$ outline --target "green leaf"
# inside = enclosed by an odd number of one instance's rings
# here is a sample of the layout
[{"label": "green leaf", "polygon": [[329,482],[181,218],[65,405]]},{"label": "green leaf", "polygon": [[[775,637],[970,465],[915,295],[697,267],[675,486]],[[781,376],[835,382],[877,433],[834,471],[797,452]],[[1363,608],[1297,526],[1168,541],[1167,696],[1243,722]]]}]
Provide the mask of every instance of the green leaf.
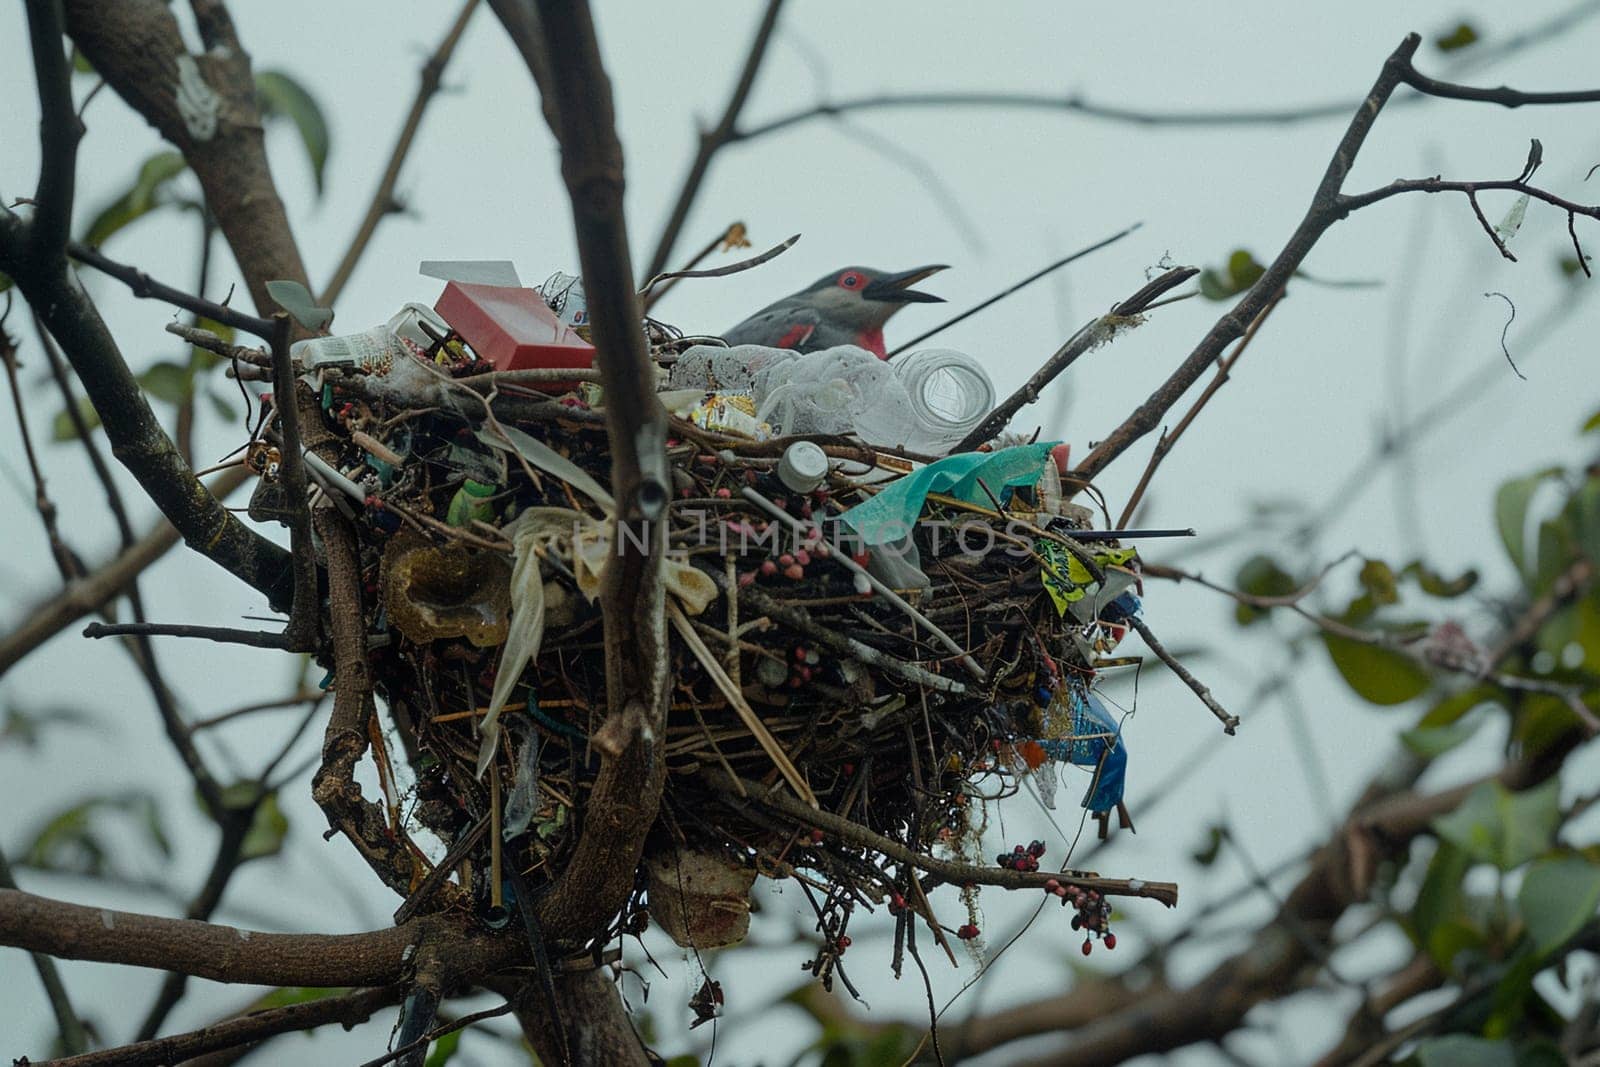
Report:
[{"label": "green leaf", "polygon": [[1426,759],[1431,759],[1442,755],[1470,739],[1483,724],[1484,719],[1479,717],[1472,720],[1439,727],[1420,727],[1404,731],[1400,735],[1400,739],[1412,752]]},{"label": "green leaf", "polygon": [[171,844],[160,819],[160,810],[152,794],[136,790],[122,793],[94,796],[77,802],[47,819],[24,848],[25,863],[36,868],[99,876],[108,872],[114,849],[110,843],[122,835],[109,832],[102,817],[106,812],[119,813],[133,818],[143,831],[147,842],[164,858],[171,858]]},{"label": "green leaf", "polygon": [[11,277],[0,271],[0,294],[10,289],[13,283]]},{"label": "green leaf", "polygon": [[1463,21],[1449,31],[1435,37],[1434,46],[1443,52],[1451,52],[1466,48],[1476,43],[1479,39],[1479,34],[1475,27],[1470,23]]},{"label": "green leaf", "polygon": [[193,377],[189,368],[170,361],[162,361],[153,365],[138,376],[137,380],[143,390],[155,398],[174,405],[181,404],[192,397],[193,387]]},{"label": "green leaf", "polygon": [[1573,495],[1571,506],[1574,512],[1577,548],[1589,560],[1600,564],[1600,477],[1590,476]]},{"label": "green leaf", "polygon": [[255,1011],[292,1006],[312,1002],[346,994],[352,991],[347,987],[281,987],[265,994],[251,1005],[250,1010]]},{"label": "green leaf", "polygon": [[276,794],[268,794],[257,807],[251,825],[242,843],[240,854],[244,861],[275,855],[280,852],[289,828],[289,824],[278,803]]},{"label": "green leaf", "polygon": [[1454,578],[1446,578],[1419,560],[1408,564],[1401,570],[1401,577],[1414,579],[1421,590],[1431,596],[1448,599],[1461,596],[1475,587],[1479,579],[1479,573],[1474,569],[1469,569]]},{"label": "green leaf", "polygon": [[1580,432],[1586,434],[1600,429],[1600,410],[1598,410],[1589,417],[1581,427]]},{"label": "green leaf", "polygon": [[1486,703],[1504,704],[1504,693],[1496,687],[1484,684],[1480,684],[1453,693],[1437,702],[1418,722],[1418,729],[1428,729],[1446,726],[1457,722],[1469,712]]},{"label": "green leaf", "polygon": [[1221,847],[1226,837],[1226,833],[1223,827],[1218,825],[1212,825],[1206,832],[1204,844],[1191,853],[1191,858],[1200,866],[1208,867],[1216,861],[1220,853]]},{"label": "green leaf", "polygon": [[1426,669],[1412,658],[1394,650],[1324,632],[1322,638],[1336,668],[1353,691],[1369,702],[1382,706],[1401,704],[1422,694],[1430,685],[1430,677]]},{"label": "green leaf", "polygon": [[1443,970],[1450,971],[1456,950],[1455,946],[1441,944],[1436,952],[1435,945],[1436,936],[1448,922],[1463,920],[1464,915],[1462,882],[1473,861],[1468,854],[1448,841],[1441,841],[1429,863],[1411,914],[1411,928],[1416,941],[1430,952]]},{"label": "green leaf", "polygon": [[270,297],[301,325],[311,331],[319,331],[333,319],[333,310],[317,306],[314,297],[301,282],[290,280],[272,280],[265,283],[265,287]]},{"label": "green leaf", "polygon": [[1559,473],[1559,468],[1550,468],[1522,478],[1510,480],[1499,487],[1495,500],[1495,511],[1497,526],[1508,555],[1519,572],[1526,573],[1528,569],[1525,562],[1525,539],[1528,508],[1534,494],[1542,483]]},{"label": "green leaf", "polygon": [[[52,420],[52,440],[56,442],[74,441],[78,439],[77,429],[68,411],[62,410]],[[92,431],[101,425],[99,415],[87,397],[77,397],[78,414],[87,428]]]},{"label": "green leaf", "polygon": [[296,79],[280,71],[261,71],[255,77],[258,106],[264,119],[283,117],[290,119],[298,129],[312,168],[316,191],[320,198],[323,191],[325,166],[330,146],[329,130],[317,100]]},{"label": "green leaf", "polygon": [[1561,818],[1559,804],[1559,780],[1553,780],[1519,793],[1511,793],[1496,781],[1485,782],[1474,789],[1456,810],[1434,820],[1433,827],[1438,834],[1475,858],[1493,864],[1502,870],[1511,870],[1549,850]]},{"label": "green leaf", "polygon": [[1359,580],[1376,605],[1391,605],[1399,602],[1398,583],[1392,568],[1380,560],[1366,559],[1359,575]]},{"label": "green leaf", "polygon": [[1503,244],[1508,243],[1519,232],[1524,220],[1529,201],[1529,194],[1523,193],[1514,202],[1503,219],[1495,228],[1495,233]]},{"label": "green leaf", "polygon": [[1563,944],[1594,916],[1600,904],[1600,866],[1578,854],[1535,862],[1525,875],[1518,897],[1519,910],[1538,953],[1544,955]]},{"label": "green leaf", "polygon": [[1538,533],[1538,553],[1532,590],[1536,594],[1542,594],[1550,588],[1556,579],[1574,560],[1577,550],[1573,531],[1566,515],[1541,522]]},{"label": "green leaf", "polygon": [[1220,269],[1207,268],[1202,271],[1199,280],[1199,289],[1204,298],[1212,300],[1224,300],[1243,292],[1255,283],[1266,270],[1246,249],[1237,249],[1230,254],[1224,267]]},{"label": "green leaf", "polygon": [[455,1055],[458,1049],[465,1029],[453,1031],[441,1037],[435,1042],[425,1062],[423,1067],[444,1067]]},{"label": "green leaf", "polygon": [[[1236,576],[1235,586],[1240,592],[1253,596],[1284,596],[1294,592],[1298,587],[1293,577],[1268,555],[1258,554],[1247,559],[1241,566]],[[1244,604],[1235,604],[1235,619],[1240,626],[1247,626],[1267,616],[1267,611]]]},{"label": "green leaf", "polygon": [[167,186],[187,169],[187,163],[181,153],[174,151],[162,151],[150,156],[141,166],[132,185],[124,194],[101,210],[91,222],[83,239],[86,244],[98,246],[118,231],[165,203],[164,194]]}]

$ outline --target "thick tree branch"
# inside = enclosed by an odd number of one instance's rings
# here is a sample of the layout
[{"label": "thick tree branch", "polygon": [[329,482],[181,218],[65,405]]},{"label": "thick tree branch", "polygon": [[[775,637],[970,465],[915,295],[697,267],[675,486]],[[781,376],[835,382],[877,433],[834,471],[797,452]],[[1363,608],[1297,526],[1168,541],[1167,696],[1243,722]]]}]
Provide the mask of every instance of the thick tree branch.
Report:
[{"label": "thick tree branch", "polygon": [[306,274],[270,171],[249,56],[241,47],[223,7],[212,0],[192,4],[208,50],[191,56],[184,46],[175,17],[162,0],[64,0],[68,32],[98,72],[122,98],[182,153],[202,185],[206,202],[234,254],[258,311],[266,316],[276,307],[265,292],[265,282],[278,278],[307,283]]},{"label": "thick tree branch", "polygon": [[537,907],[540,924],[563,944],[574,945],[602,935],[631,891],[645,836],[654,823],[665,778],[663,752],[668,674],[664,604],[659,568],[664,545],[664,524],[654,521],[666,503],[665,416],[655,395],[655,374],[640,325],[643,316],[634,288],[622,203],[624,159],[616,134],[611,93],[587,4],[553,0],[493,1],[493,7],[506,25],[542,93],[544,112],[561,147],[563,176],[569,192],[594,341],[605,392],[619,552],[606,567],[601,598],[605,619],[607,713],[604,722],[590,726],[603,763],[588,801],[583,831],[563,873]]},{"label": "thick tree branch", "polygon": [[58,0],[27,0],[29,34],[41,109],[40,128],[41,163],[30,230],[33,257],[58,259],[69,233],[74,196],[76,149],[83,129],[74,107],[70,85],[71,71],[63,45],[64,30],[61,9]]},{"label": "thick tree branch", "polygon": [[738,139],[736,132],[737,122],[750,94],[776,28],[783,0],[769,0],[748,50],[737,81],[720,118],[714,127],[700,132],[696,154],[681,184],[678,195],[649,261],[644,277],[652,278],[668,269],[670,258],[716,154],[724,147]]},{"label": "thick tree branch", "polygon": [[403,926],[356,934],[288,934],[251,931],[185,919],[170,919],[66,903],[14,890],[0,890],[0,944],[45,953],[59,959],[76,959],[174,971],[218,982],[255,985],[328,987],[385,985],[409,978],[414,953],[425,940],[445,963],[449,972],[470,981],[524,961],[527,949],[514,938],[491,938],[460,929],[453,920],[442,916],[422,917]]}]

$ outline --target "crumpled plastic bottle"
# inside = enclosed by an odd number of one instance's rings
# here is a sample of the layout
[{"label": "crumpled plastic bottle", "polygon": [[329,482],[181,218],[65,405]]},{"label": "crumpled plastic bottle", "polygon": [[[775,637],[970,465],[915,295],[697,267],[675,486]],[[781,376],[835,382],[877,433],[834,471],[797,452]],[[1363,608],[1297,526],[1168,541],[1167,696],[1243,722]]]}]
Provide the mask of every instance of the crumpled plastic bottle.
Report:
[{"label": "crumpled plastic bottle", "polygon": [[770,424],[776,434],[856,434],[868,443],[931,455],[944,455],[992,410],[994,389],[978,361],[950,349],[924,350],[887,363],[856,346],[840,346],[809,354],[746,344],[729,348],[694,346],[681,355],[670,376],[671,387],[751,394],[757,405],[756,420]]}]

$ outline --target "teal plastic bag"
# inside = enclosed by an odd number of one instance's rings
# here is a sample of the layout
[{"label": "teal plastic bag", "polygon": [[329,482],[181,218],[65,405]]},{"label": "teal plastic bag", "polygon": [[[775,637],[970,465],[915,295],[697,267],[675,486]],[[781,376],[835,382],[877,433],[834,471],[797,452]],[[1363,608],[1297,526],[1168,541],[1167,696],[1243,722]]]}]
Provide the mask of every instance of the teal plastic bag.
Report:
[{"label": "teal plastic bag", "polygon": [[984,507],[994,507],[990,495],[1006,504],[1014,489],[1036,486],[1046,463],[1053,462],[1048,453],[1058,442],[1053,441],[1013,447],[990,453],[973,452],[954,455],[928,465],[896,481],[872,498],[844,512],[840,517],[869,547],[903,539],[916,525],[930,492],[947,495]]}]

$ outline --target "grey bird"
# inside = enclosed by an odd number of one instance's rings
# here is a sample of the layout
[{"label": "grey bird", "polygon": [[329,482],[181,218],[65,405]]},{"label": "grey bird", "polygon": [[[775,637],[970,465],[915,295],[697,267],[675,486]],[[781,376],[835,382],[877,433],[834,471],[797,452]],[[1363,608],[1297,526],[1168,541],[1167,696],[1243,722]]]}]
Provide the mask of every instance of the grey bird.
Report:
[{"label": "grey bird", "polygon": [[905,304],[919,302],[943,302],[943,298],[909,288],[947,266],[930,265],[896,273],[858,266],[840,268],[805,288],[760,310],[721,335],[730,345],[749,344],[811,352],[847,344],[859,346],[886,359],[883,326]]}]

